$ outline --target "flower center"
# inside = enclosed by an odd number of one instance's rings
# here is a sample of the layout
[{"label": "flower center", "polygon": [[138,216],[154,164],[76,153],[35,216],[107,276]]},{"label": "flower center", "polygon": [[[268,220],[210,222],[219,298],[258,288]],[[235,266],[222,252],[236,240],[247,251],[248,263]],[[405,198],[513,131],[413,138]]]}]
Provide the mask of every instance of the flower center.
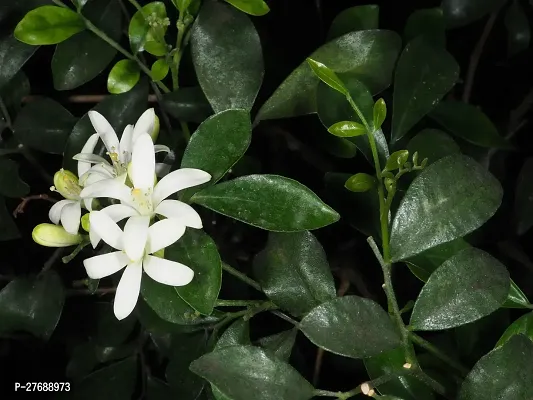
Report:
[{"label": "flower center", "polygon": [[138,212],[142,215],[146,215],[150,216],[153,214],[152,191],[151,189],[145,190],[138,188],[132,188],[131,193],[134,205]]}]

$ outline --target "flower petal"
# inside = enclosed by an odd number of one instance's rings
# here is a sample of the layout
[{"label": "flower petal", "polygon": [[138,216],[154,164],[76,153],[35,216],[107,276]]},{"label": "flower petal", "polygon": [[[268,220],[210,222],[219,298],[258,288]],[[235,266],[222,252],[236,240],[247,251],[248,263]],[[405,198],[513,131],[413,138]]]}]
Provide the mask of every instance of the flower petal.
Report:
[{"label": "flower petal", "polygon": [[152,188],[154,184],[155,166],[155,155],[153,142],[149,134],[143,134],[134,142],[131,165],[129,171],[131,180],[135,188],[145,189]]},{"label": "flower petal", "polygon": [[194,276],[194,271],[186,265],[180,263],[157,257],[146,255],[143,262],[143,267],[146,274],[156,281],[163,284],[173,286],[184,286],[191,282]]},{"label": "flower petal", "polygon": [[107,160],[100,156],[95,154],[89,153],[78,153],[72,157],[74,160],[81,161],[88,163],[97,164],[102,163],[110,165]]},{"label": "flower petal", "polygon": [[124,250],[123,243],[123,232],[118,226],[105,212],[99,211],[92,211],[89,216],[90,226],[90,230],[94,230],[106,243],[115,248],[119,250]]},{"label": "flower petal", "polygon": [[182,237],[186,230],[185,226],[173,219],[166,219],[159,221],[148,228],[148,242],[146,248],[147,254],[151,254],[172,244]]},{"label": "flower petal", "polygon": [[168,146],[160,144],[155,144],[154,147],[154,152],[156,153],[163,152],[170,153],[171,151],[171,150]]},{"label": "flower petal", "polygon": [[89,211],[92,211],[92,205],[93,199],[89,198],[86,198],[82,200],[86,209]]},{"label": "flower petal", "polygon": [[[94,134],[89,137],[89,138],[83,147],[81,151],[81,153],[93,153],[99,138],[98,134]],[[91,166],[90,163],[82,162],[78,162],[78,177],[80,177],[86,172],[90,169]]]},{"label": "flower petal", "polygon": [[91,122],[96,131],[104,143],[105,146],[109,153],[118,152],[119,148],[119,141],[117,136],[113,128],[103,115],[95,111],[91,111],[87,112]]},{"label": "flower petal", "polygon": [[188,168],[183,168],[172,172],[161,179],[155,187],[153,197],[154,208],[163,200],[172,194],[184,189],[202,184],[207,182],[211,179],[211,175],[204,171],[198,169]]},{"label": "flower petal", "polygon": [[192,228],[200,229],[203,227],[201,218],[199,214],[194,210],[194,208],[187,204],[177,200],[164,200],[155,208],[155,213],[163,216],[170,219],[175,219],[179,223]]},{"label": "flower petal", "polygon": [[123,236],[124,249],[129,258],[134,261],[141,259],[144,253],[146,246],[148,235],[148,229],[150,221],[150,216],[134,216],[129,218],[124,228],[124,238]]},{"label": "flower petal", "polygon": [[60,223],[61,215],[61,214],[63,207],[75,201],[72,200],[61,200],[53,205],[49,211],[49,219],[56,225]]},{"label": "flower petal", "polygon": [[145,111],[138,120],[135,125],[133,133],[133,145],[140,136],[141,134],[146,133],[150,135],[154,128],[155,122],[155,113],[153,107]]},{"label": "flower petal", "polygon": [[89,198],[108,197],[126,202],[127,204],[131,203],[131,190],[129,187],[115,179],[105,179],[92,184],[86,187],[81,191],[80,196],[82,198]]},{"label": "flower petal", "polygon": [[126,164],[130,161],[133,143],[133,125],[127,125],[123,132],[122,136],[120,140],[120,153],[119,155],[120,161]]},{"label": "flower petal", "polygon": [[79,201],[73,201],[73,202],[64,206],[61,212],[61,222],[64,228],[68,233],[73,234],[77,234],[79,229],[81,214],[81,205]]},{"label": "flower petal", "polygon": [[139,262],[130,264],[127,266],[118,284],[114,302],[114,312],[117,319],[121,320],[127,317],[134,309],[139,297],[142,275],[142,264],[140,260]]},{"label": "flower petal", "polygon": [[[129,206],[121,204],[116,204],[103,208],[101,211],[107,214],[114,222],[118,222],[124,219],[138,214],[136,210]],[[89,235],[91,243],[94,249],[100,243],[101,238],[94,229],[90,229]]]},{"label": "flower petal", "polygon": [[88,276],[92,279],[100,279],[111,275],[115,273],[126,266],[129,261],[128,257],[121,251],[117,251],[85,259],[83,262],[85,268]]}]

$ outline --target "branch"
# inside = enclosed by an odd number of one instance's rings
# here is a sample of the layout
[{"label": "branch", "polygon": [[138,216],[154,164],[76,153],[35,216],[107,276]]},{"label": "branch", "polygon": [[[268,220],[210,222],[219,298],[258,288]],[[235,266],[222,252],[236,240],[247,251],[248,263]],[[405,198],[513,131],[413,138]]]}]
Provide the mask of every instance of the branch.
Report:
[{"label": "branch", "polygon": [[223,262],[222,263],[222,269],[239,279],[245,283],[246,283],[258,291],[262,291],[260,285],[255,281],[236,269]]},{"label": "branch", "polygon": [[35,200],[45,200],[54,203],[58,202],[57,201],[46,194],[40,194],[38,195],[33,195],[21,198],[21,202],[19,204],[15,209],[13,212],[13,217],[16,218],[20,214],[24,213],[25,208],[30,201]]}]

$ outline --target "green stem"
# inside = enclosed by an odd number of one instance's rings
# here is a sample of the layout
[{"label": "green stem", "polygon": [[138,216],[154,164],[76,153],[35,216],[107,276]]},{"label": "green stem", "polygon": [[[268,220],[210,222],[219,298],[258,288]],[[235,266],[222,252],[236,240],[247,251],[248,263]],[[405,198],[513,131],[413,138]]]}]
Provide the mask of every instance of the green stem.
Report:
[{"label": "green stem", "polygon": [[299,322],[293,319],[280,311],[275,310],[270,312],[273,312],[271,313],[286,321],[298,328],[300,324]]},{"label": "green stem", "polygon": [[222,265],[222,269],[234,276],[255,289],[258,291],[262,291],[260,285],[255,281],[236,269],[223,262]]},{"label": "green stem", "polygon": [[82,242],[72,251],[72,253],[62,258],[62,262],[65,264],[69,262],[73,259],[80,253],[83,248],[90,244],[90,241],[87,235]]},{"label": "green stem", "polygon": [[256,305],[264,303],[264,301],[262,300],[224,300],[218,299],[215,304],[215,307],[243,307],[256,306]]},{"label": "green stem", "polygon": [[251,306],[248,309],[237,312],[231,313],[227,313],[224,319],[213,326],[212,329],[215,331],[220,329],[232,321],[243,316],[245,319],[249,319],[259,313],[277,308],[277,306],[270,301],[264,301],[258,305]]}]

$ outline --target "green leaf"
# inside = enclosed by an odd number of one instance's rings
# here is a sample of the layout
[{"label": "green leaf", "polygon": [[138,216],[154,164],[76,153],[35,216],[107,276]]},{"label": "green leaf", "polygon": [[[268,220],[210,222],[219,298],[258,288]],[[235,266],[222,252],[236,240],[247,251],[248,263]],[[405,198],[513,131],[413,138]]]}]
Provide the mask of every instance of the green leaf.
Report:
[{"label": "green leaf", "polygon": [[[106,68],[116,55],[117,50],[112,47],[92,32],[84,31],[58,44],[54,53],[51,64],[54,86],[55,90],[72,90],[90,81],[96,77]],[[101,0],[92,0],[82,12],[93,24],[103,31],[113,40],[119,41],[121,34],[122,21],[119,3],[115,1]]]},{"label": "green leaf", "polygon": [[254,273],[266,295],[278,306],[296,316],[303,315],[316,306],[335,297],[336,293],[334,281],[329,266],[326,255],[321,245],[311,232],[305,231],[294,233],[270,233],[267,245],[255,258],[253,263]]},{"label": "green leaf", "polygon": [[363,125],[356,122],[350,121],[342,121],[332,125],[328,128],[328,132],[336,136],[341,137],[353,137],[357,136],[366,135],[367,131]]},{"label": "green leaf", "polygon": [[416,177],[408,189],[400,204],[392,224],[390,244],[391,257],[393,262],[411,257],[428,249],[463,236],[475,230],[491,218],[501,204],[503,193],[500,183],[480,165],[470,158],[462,155],[452,155],[435,162]]},{"label": "green leaf", "polygon": [[60,103],[48,98],[44,98],[29,103],[21,109],[14,123],[14,133],[16,138],[23,144],[34,149],[48,153],[59,154],[63,152],[67,139],[72,129],[76,123],[76,120],[69,111],[64,108]]},{"label": "green leaf", "polygon": [[445,47],[446,37],[445,31],[446,29],[446,23],[444,19],[442,8],[429,8],[414,11],[408,18],[404,31],[405,43],[409,42],[417,37],[422,36],[428,41],[437,46]]},{"label": "green leaf", "polygon": [[[140,323],[152,336],[152,338],[156,337],[167,336],[173,333],[191,333],[204,328],[200,325],[181,325],[177,323],[173,323],[163,319],[151,308],[143,298],[140,298],[136,307],[136,312]],[[176,294],[170,292],[166,292],[169,296],[168,298],[172,301],[176,296]],[[151,297],[157,299],[157,293]],[[193,312],[195,311],[189,308],[189,312]]]},{"label": "green leaf", "polygon": [[497,310],[505,301],[508,295],[510,286],[510,278],[505,266],[487,253],[473,247],[464,250],[444,262],[429,278],[422,290],[415,304],[410,321],[411,328],[415,330],[438,330],[447,329],[463,325],[477,320]]},{"label": "green leaf", "polygon": [[459,67],[456,61],[445,49],[431,45],[423,37],[419,37],[407,44],[399,59],[395,75],[392,127],[392,142],[398,141],[434,107],[455,84],[459,75]]},{"label": "green leaf", "polygon": [[310,58],[307,58],[307,62],[314,73],[320,80],[335,90],[341,93],[345,96],[349,94],[348,90],[343,83],[333,71],[325,65],[321,63]]},{"label": "green leaf", "polygon": [[6,207],[4,198],[0,195],[0,241],[4,241],[16,239],[20,238],[20,234],[11,214],[8,211]]},{"label": "green leaf", "polygon": [[273,353],[277,357],[283,361],[288,362],[291,355],[298,331],[297,327],[292,329],[285,331],[259,339],[258,344],[263,348]]},{"label": "green leaf", "polygon": [[529,157],[524,163],[518,176],[516,185],[514,207],[516,231],[518,235],[522,235],[528,231],[533,225],[533,185],[531,185],[533,178],[533,158]]},{"label": "green leaf", "polygon": [[10,159],[4,157],[0,157],[0,195],[2,196],[18,198],[25,196],[29,191],[29,187],[20,177],[18,173],[18,164]]},{"label": "green leaf", "polygon": [[159,59],[152,64],[151,70],[152,78],[156,81],[160,81],[164,79],[168,74],[170,68],[168,64],[165,60],[166,59]]},{"label": "green leaf", "polygon": [[305,186],[294,180],[285,177],[274,175],[249,175],[215,185],[202,190],[194,195],[190,200],[221,214],[263,229],[282,232],[290,232],[317,229],[334,223],[340,218],[338,213],[322,202],[318,196]]},{"label": "green leaf", "polygon": [[96,317],[94,321],[95,325],[95,331],[93,338],[96,344],[109,347],[115,347],[124,343],[128,339],[135,327],[136,321],[135,317],[131,315],[124,319],[119,321],[114,315],[112,305],[109,303],[96,303],[95,311]]},{"label": "green leaf", "polygon": [[508,33],[508,53],[512,56],[528,48],[531,40],[531,30],[527,16],[524,11],[524,10],[519,1],[514,0],[508,9],[505,16],[505,23]]},{"label": "green leaf", "polygon": [[58,275],[54,271],[49,271],[36,278],[19,277],[8,283],[0,292],[0,317],[2,321],[0,331],[7,332],[20,330],[29,332],[45,339],[49,339],[53,332],[60,318],[65,298],[63,285]]},{"label": "green leaf", "polygon": [[225,0],[236,8],[248,14],[255,16],[262,16],[267,14],[270,10],[267,4],[262,0]]},{"label": "green leaf", "polygon": [[[309,57],[326,65],[337,74],[349,89],[346,78],[350,76],[360,80],[371,89],[374,94],[389,86],[393,69],[400,49],[400,38],[395,32],[383,30],[367,30],[349,33],[327,43],[312,53]],[[319,80],[304,61],[301,65],[294,70],[277,89],[261,108],[257,116],[257,120],[285,118],[309,114],[317,112],[317,88]]]},{"label": "green leaf", "polygon": [[[30,84],[27,76],[23,71],[19,70],[4,86],[0,87],[0,95],[9,113],[18,114],[21,108],[23,99],[30,94]],[[0,68],[0,75],[3,70],[8,68]]]},{"label": "green leaf", "polygon": [[459,145],[446,133],[436,129],[424,129],[412,138],[407,145],[409,152],[413,154],[418,151],[419,160],[428,159],[428,165],[444,157],[461,152]]},{"label": "green leaf", "polygon": [[219,2],[204,2],[197,18],[191,30],[191,54],[197,77],[202,88],[214,111],[218,112],[233,108],[251,109],[263,80],[264,70],[263,59],[259,35],[249,17],[226,4]]},{"label": "green leaf", "polygon": [[85,30],[85,24],[82,18],[75,12],[67,8],[49,5],[46,5],[32,10],[25,15],[15,28],[14,34],[17,39],[24,43],[32,45],[48,45],[60,43],[77,33]]},{"label": "green leaf", "polygon": [[168,47],[166,43],[164,42],[160,42],[153,40],[147,40],[144,44],[144,50],[150,54],[159,57],[165,56],[168,52]]},{"label": "green leaf", "polygon": [[210,315],[212,312],[221,287],[222,274],[221,263],[216,244],[203,230],[191,229],[187,229],[186,233],[181,239],[165,249],[165,258],[181,263],[190,267],[194,272],[194,277],[191,283],[185,286],[175,287],[175,289],[181,298],[197,311],[205,315]]},{"label": "green leaf", "polygon": [[[404,400],[434,400],[435,396],[427,386],[415,378],[408,376],[403,376],[400,378],[394,378],[379,386],[379,392],[382,394],[399,396]],[[364,364],[370,378],[375,379],[383,376],[392,375],[404,370],[403,366],[405,363],[405,352],[402,346],[397,348],[365,359]]]},{"label": "green leaf", "polygon": [[373,356],[385,351],[393,349],[400,345],[400,338],[392,321],[384,310],[374,301],[356,296],[344,296],[326,302],[310,311],[301,321],[299,328],[314,344],[330,352],[357,359]]},{"label": "green leaf", "polygon": [[397,169],[400,169],[408,160],[409,155],[409,151],[407,150],[398,150],[390,155],[385,166],[385,170],[388,171],[393,171]]},{"label": "green leaf", "polygon": [[133,15],[129,25],[128,32],[131,50],[134,54],[144,50],[145,42],[153,38],[150,26],[146,18],[148,17],[163,21],[167,16],[165,5],[163,2],[155,1],[144,6]]},{"label": "green leaf", "polygon": [[[148,89],[147,82],[142,82],[133,89],[125,94],[108,96],[92,109],[99,112],[109,121],[119,136],[128,124],[134,124],[147,107]],[[73,156],[80,153],[85,143],[94,132],[94,128],[91,123],[86,113],[74,127],[67,141],[64,153],[63,164],[63,168],[73,171],[77,171],[77,162],[71,159]]]},{"label": "green leaf", "polygon": [[193,362],[190,367],[192,371],[204,378],[217,387],[224,395],[233,400],[277,400],[281,399],[302,400],[308,400],[313,397],[314,387],[302,377],[293,367],[261,349],[253,346],[230,346],[205,355]]},{"label": "green leaf", "polygon": [[531,382],[533,378],[533,342],[521,334],[513,337],[504,345],[495,349],[480,359],[466,378],[462,385],[458,400],[485,400],[490,399],[509,400],[528,399],[533,398],[533,386]]},{"label": "green leaf", "polygon": [[342,11],[336,16],[331,25],[326,40],[330,41],[344,35],[354,31],[378,29],[379,25],[379,5],[365,5],[359,6],[351,7]]},{"label": "green leaf", "polygon": [[376,181],[374,177],[368,174],[364,173],[357,173],[349,178],[346,182],[344,186],[352,192],[364,192],[368,191],[376,186]]},{"label": "green leaf", "polygon": [[506,0],[443,0],[441,6],[446,23],[448,28],[457,28],[471,23],[481,18],[490,12],[495,10],[504,4]]},{"label": "green leaf", "polygon": [[200,123],[214,113],[210,105],[200,87],[187,87],[185,88],[181,88],[177,91],[166,94],[163,95],[163,109],[175,118],[182,121]]},{"label": "green leaf", "polygon": [[528,337],[533,341],[533,312],[529,312],[529,313],[522,316],[513,322],[505,331],[495,346],[495,348],[499,347],[503,345],[508,342],[511,338],[517,335],[524,335]]},{"label": "green leaf", "polygon": [[380,129],[382,125],[386,118],[387,112],[387,107],[385,101],[381,98],[375,102],[373,109],[373,123],[374,129]]},{"label": "green leaf", "polygon": [[479,146],[488,147],[513,148],[506,139],[500,136],[496,128],[487,116],[475,106],[465,103],[453,101],[447,101],[439,104],[429,116],[434,119],[451,133],[469,142]]},{"label": "green leaf", "polygon": [[12,34],[0,40],[0,88],[4,87],[17,73],[38,48],[34,46],[30,46],[17,40]]},{"label": "green leaf", "polygon": [[250,333],[249,320],[244,320],[242,317],[231,324],[224,332],[217,341],[214,351],[216,351],[225,347],[239,345],[247,345],[251,344],[250,337]]},{"label": "green leaf", "polygon": [[509,292],[508,297],[506,301],[501,307],[508,308],[531,308],[531,305],[527,297],[513,280],[511,279]]},{"label": "green leaf", "polygon": [[146,400],[167,400],[171,398],[175,395],[169,385],[160,380],[153,377],[153,376],[149,375],[147,379],[146,394]]},{"label": "green leaf", "polygon": [[133,88],[136,85],[140,78],[140,69],[136,62],[128,59],[124,59],[116,63],[110,71],[107,82],[107,88],[110,93],[115,94],[119,94],[127,92]]}]

